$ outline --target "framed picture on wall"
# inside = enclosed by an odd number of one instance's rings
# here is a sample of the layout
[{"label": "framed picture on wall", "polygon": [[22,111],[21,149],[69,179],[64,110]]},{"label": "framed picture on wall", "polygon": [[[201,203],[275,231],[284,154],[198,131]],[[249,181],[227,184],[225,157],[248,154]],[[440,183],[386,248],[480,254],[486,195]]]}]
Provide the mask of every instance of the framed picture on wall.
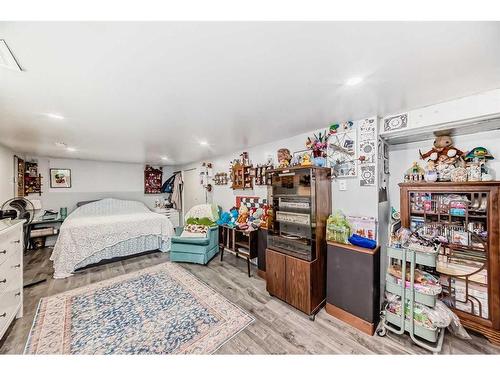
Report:
[{"label": "framed picture on wall", "polygon": [[50,169],[50,187],[53,188],[71,188],[71,170],[69,169]]}]

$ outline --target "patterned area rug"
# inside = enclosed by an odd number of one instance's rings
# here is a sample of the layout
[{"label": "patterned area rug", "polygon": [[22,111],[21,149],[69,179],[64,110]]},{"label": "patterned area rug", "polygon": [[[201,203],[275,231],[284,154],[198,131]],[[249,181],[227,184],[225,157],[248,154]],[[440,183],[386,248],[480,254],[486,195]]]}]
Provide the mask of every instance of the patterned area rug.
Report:
[{"label": "patterned area rug", "polygon": [[253,317],[199,280],[193,275],[174,263],[167,262],[153,267],[93,284],[46,298],[41,299],[29,338],[26,345],[25,354],[210,354],[247,326],[254,321]]}]

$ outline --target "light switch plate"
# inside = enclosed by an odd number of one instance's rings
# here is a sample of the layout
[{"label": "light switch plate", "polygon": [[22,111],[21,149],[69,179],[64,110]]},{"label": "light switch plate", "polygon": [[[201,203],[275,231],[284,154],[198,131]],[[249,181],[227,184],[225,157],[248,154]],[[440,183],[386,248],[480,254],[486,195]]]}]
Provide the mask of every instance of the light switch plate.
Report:
[{"label": "light switch plate", "polygon": [[347,189],[347,181],[345,180],[339,180],[339,190],[342,191],[346,191]]}]

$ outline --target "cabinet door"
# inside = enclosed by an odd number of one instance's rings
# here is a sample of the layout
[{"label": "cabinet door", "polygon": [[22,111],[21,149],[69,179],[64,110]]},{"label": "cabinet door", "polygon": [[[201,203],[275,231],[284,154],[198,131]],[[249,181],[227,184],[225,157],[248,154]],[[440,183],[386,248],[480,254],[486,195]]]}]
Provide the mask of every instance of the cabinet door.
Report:
[{"label": "cabinet door", "polygon": [[286,280],[287,284],[286,293],[286,302],[300,310],[308,314],[311,312],[311,298],[310,267],[310,263],[291,257],[286,257]]},{"label": "cabinet door", "polygon": [[267,291],[272,295],[285,301],[286,296],[285,269],[285,255],[276,252],[268,249],[266,251],[266,279]]}]

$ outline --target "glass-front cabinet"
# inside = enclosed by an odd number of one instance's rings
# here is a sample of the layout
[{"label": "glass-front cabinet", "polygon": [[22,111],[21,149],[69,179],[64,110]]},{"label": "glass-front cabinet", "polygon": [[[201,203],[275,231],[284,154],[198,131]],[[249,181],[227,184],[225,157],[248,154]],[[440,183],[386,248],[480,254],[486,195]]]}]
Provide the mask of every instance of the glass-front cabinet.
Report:
[{"label": "glass-front cabinet", "polygon": [[271,177],[272,183],[272,187],[270,191],[269,202],[272,202],[273,210],[273,218],[271,226],[268,233],[268,247],[284,253],[306,260],[311,261],[315,259],[315,251],[314,253],[316,220],[315,209],[315,179],[314,170],[308,168],[295,170],[273,171]]},{"label": "glass-front cabinet", "polygon": [[499,212],[499,190],[500,182],[479,182],[453,183],[401,183],[401,217],[402,225],[420,233],[438,239],[441,245],[436,269],[442,286],[441,300],[454,309],[466,327],[482,333],[495,343],[500,343],[500,301]]}]

